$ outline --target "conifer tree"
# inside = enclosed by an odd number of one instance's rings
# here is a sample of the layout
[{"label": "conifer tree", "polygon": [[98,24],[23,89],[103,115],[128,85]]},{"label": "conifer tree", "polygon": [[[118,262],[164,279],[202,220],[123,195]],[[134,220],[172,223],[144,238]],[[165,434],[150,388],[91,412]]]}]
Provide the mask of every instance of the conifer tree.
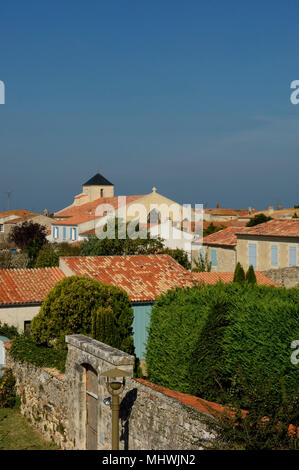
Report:
[{"label": "conifer tree", "polygon": [[244,282],[245,280],[245,273],[243,268],[241,264],[238,262],[235,269],[234,274],[233,282]]},{"label": "conifer tree", "polygon": [[250,265],[248,270],[246,274],[246,281],[247,281],[252,284],[256,284],[257,282],[257,281],[253,266],[251,265]]}]

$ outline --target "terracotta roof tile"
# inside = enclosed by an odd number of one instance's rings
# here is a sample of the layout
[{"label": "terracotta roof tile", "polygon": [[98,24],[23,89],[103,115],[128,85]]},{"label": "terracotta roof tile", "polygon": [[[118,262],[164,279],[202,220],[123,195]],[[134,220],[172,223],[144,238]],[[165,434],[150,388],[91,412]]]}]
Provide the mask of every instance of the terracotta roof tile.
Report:
[{"label": "terracotta roof tile", "polygon": [[203,238],[202,243],[205,245],[215,245],[234,246],[237,244],[237,240],[236,233],[241,233],[247,229],[247,227],[241,226],[232,226],[211,234]]},{"label": "terracotta roof tile", "polygon": [[64,266],[76,275],[84,275],[92,277],[101,282],[114,285],[126,291],[132,301],[154,301],[156,297],[170,289],[187,286],[192,287],[195,283],[190,272],[186,270],[168,255],[134,255],[130,256],[109,256],[87,257],[64,257],[60,258],[60,267],[64,272]]},{"label": "terracotta roof tile", "polygon": [[[101,204],[108,204],[114,207],[114,209],[117,209],[118,203],[118,196],[110,197],[99,198],[91,202],[88,202],[78,206],[73,205],[56,213],[55,212],[55,217],[69,217],[80,214],[95,214],[96,208]],[[140,198],[144,197],[144,195],[134,195],[132,196],[126,196],[126,203],[128,204]]]},{"label": "terracotta roof tile", "polygon": [[[38,303],[43,301],[45,297],[54,286],[59,281],[65,277],[62,271],[57,267],[53,268],[31,269],[14,269],[0,270],[0,305],[11,304]],[[0,311],[0,320],[1,318],[1,309]]]},{"label": "terracotta roof tile", "polygon": [[[234,272],[198,272],[200,273],[193,272],[192,275],[194,280],[199,283],[210,284],[215,284],[220,281],[224,283],[229,283],[233,282]],[[255,271],[256,278],[259,285],[272,285],[278,287],[278,285],[273,281],[261,272],[259,271]]]},{"label": "terracotta roof tile", "polygon": [[288,237],[299,237],[299,219],[289,219],[283,220],[279,219],[275,219],[252,227],[247,227],[241,231],[237,229],[236,234],[244,235],[258,235],[265,236]]}]

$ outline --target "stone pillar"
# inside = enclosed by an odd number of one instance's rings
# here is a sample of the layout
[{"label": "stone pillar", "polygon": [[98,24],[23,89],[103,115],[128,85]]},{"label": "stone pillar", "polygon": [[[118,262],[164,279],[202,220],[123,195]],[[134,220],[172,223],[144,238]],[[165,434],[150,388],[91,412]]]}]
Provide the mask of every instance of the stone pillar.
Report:
[{"label": "stone pillar", "polygon": [[[67,434],[75,449],[86,449],[86,368],[89,364],[97,373],[97,390],[98,408],[97,406],[98,420],[97,447],[99,450],[104,449],[111,449],[111,409],[103,403],[104,398],[109,396],[105,383],[105,378],[100,376],[100,374],[114,368],[119,368],[128,372],[133,377],[134,357],[105,344],[83,335],[66,336],[66,342],[68,345],[68,353],[66,367],[66,380],[69,386],[68,401],[68,425]],[[125,386],[124,395],[127,391]]]}]

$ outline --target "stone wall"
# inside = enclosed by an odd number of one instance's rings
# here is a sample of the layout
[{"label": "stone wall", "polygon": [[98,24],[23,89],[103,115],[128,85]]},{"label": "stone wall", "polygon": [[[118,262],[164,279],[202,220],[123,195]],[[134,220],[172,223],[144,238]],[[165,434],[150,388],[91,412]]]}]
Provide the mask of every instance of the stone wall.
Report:
[{"label": "stone wall", "polygon": [[37,368],[31,364],[21,363],[12,359],[7,351],[7,357],[6,368],[12,368],[16,381],[17,392],[21,400],[20,409],[22,414],[28,418],[31,423],[39,429],[46,438],[53,441],[63,449],[69,449],[73,447],[67,439],[66,433],[67,417],[67,386],[64,374],[59,374],[56,369],[49,369]]},{"label": "stone wall", "polygon": [[111,449],[111,408],[103,403],[105,398],[110,396],[106,388],[106,379],[100,374],[116,367],[128,372],[131,376],[126,379],[124,391],[121,398],[120,413],[120,449],[131,450],[177,450],[181,449],[192,450],[209,448],[216,439],[216,421],[207,409],[196,405],[200,401],[193,396],[194,407],[182,398],[183,394],[170,391],[164,394],[165,389],[132,377],[133,373],[134,357],[83,335],[67,336],[68,352],[65,376],[53,370],[38,368],[13,361],[8,353],[8,366],[12,368],[17,380],[17,388],[21,398],[21,412],[37,426],[47,438],[54,440],[63,449],[87,449],[87,407],[86,403],[87,391],[87,371],[91,368],[97,376],[96,385],[93,395],[97,400],[96,409],[96,419],[91,420],[96,428],[97,442],[97,450]]},{"label": "stone wall", "polygon": [[299,286],[299,267],[287,267],[285,268],[273,269],[265,271],[263,271],[264,274],[271,279],[280,286],[290,288],[295,286]]}]

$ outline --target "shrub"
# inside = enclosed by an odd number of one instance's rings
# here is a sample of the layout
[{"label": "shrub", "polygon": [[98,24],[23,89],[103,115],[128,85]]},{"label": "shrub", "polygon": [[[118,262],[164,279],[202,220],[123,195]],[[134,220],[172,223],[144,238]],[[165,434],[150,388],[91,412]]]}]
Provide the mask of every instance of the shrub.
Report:
[{"label": "shrub", "polygon": [[8,324],[0,322],[0,335],[7,337],[7,338],[12,339],[18,336],[19,336],[19,334],[17,328],[14,326],[9,326]]},{"label": "shrub", "polygon": [[117,331],[117,341],[116,347],[132,354],[134,350],[132,334],[133,311],[131,305],[128,295],[123,291],[115,286],[102,284],[91,278],[80,276],[72,276],[64,279],[57,283],[44,300],[40,312],[33,320],[31,324],[32,336],[36,343],[41,344],[45,343],[49,345],[54,343],[58,347],[64,347],[65,343],[65,335],[74,334],[79,334],[92,335],[93,316],[99,307],[109,308],[113,313],[114,320]]},{"label": "shrub", "polygon": [[35,265],[36,268],[54,267],[59,265],[59,257],[64,256],[76,256],[80,254],[80,246],[73,246],[65,241],[61,243],[57,243],[48,244],[42,247],[37,257]]},{"label": "shrub", "polygon": [[15,360],[23,362],[28,362],[38,367],[44,367],[55,368],[59,370],[60,372],[64,372],[67,352],[66,350],[58,350],[52,347],[41,345],[36,344],[32,337],[24,334],[15,339],[12,344],[9,351],[10,354]]},{"label": "shrub", "polygon": [[15,379],[14,377],[11,369],[9,369],[5,371],[3,375],[0,379],[0,408],[11,408],[15,406],[16,402],[15,383]]},{"label": "shrub", "polygon": [[249,411],[244,415],[238,404],[230,410],[232,413],[224,413],[217,422],[219,437],[216,443],[216,448],[232,450],[292,450],[299,449],[299,442],[297,434],[293,429],[299,425],[299,392],[298,387],[287,399],[283,399],[280,405],[274,407],[270,411],[268,404],[269,399],[267,385],[263,389],[257,391],[254,387],[247,390],[250,400],[251,406]]},{"label": "shrub", "polygon": [[38,268],[54,267],[59,265],[59,257],[54,248],[52,245],[45,245],[39,252],[36,260],[35,267]]}]

